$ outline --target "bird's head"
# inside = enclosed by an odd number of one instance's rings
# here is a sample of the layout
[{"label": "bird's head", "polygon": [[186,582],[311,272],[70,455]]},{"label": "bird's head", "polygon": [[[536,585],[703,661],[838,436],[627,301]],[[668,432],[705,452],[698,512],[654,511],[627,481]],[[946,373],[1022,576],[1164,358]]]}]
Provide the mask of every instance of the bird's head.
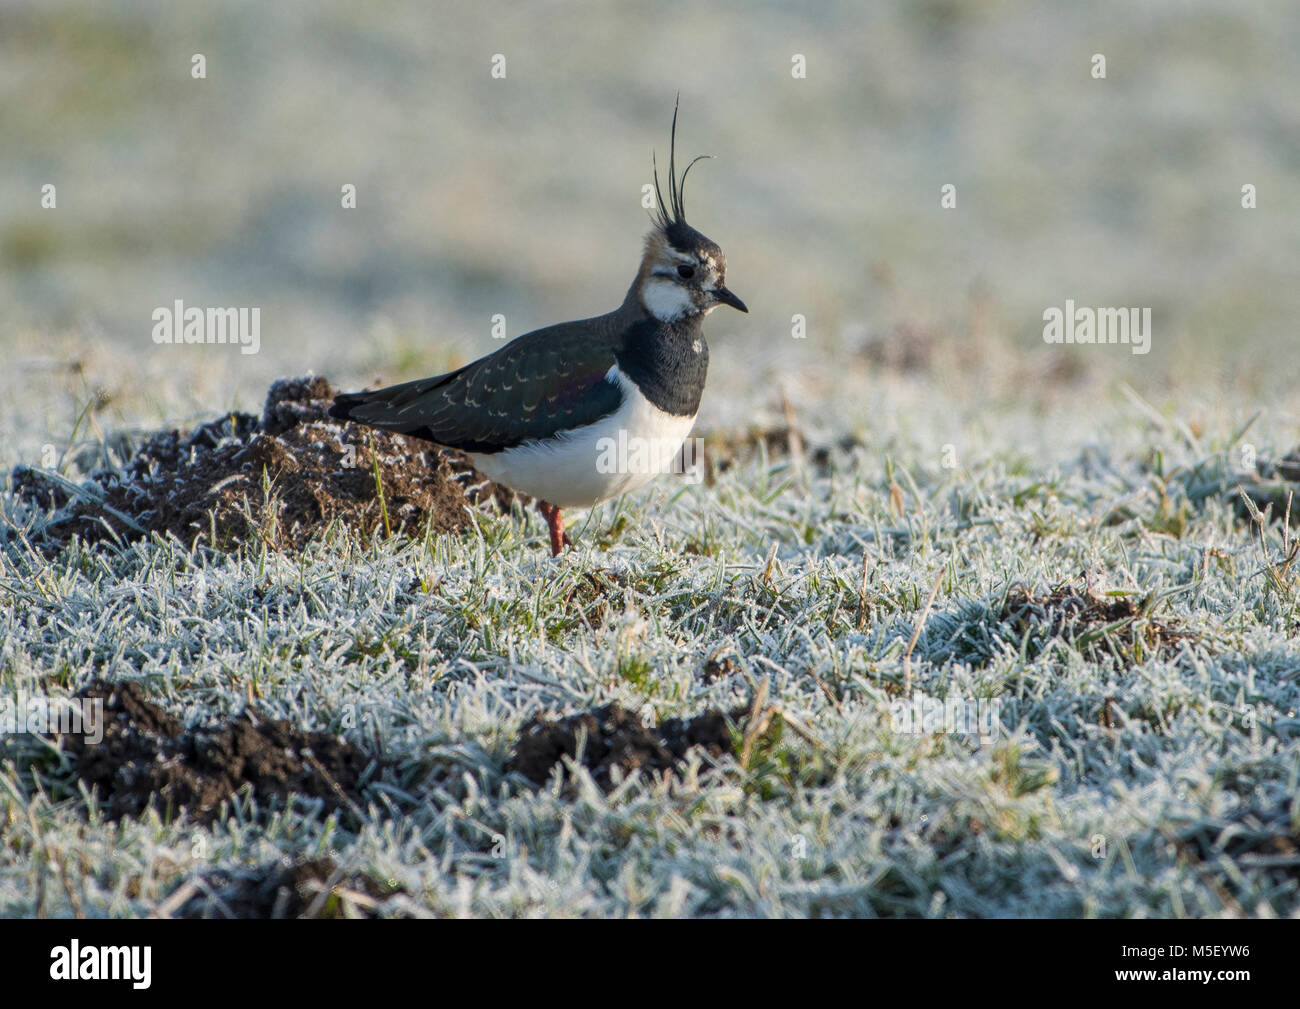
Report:
[{"label": "bird's head", "polygon": [[691,167],[704,156],[693,159],[678,179],[675,172],[675,133],[677,110],[675,106],[669,160],[669,200],[665,203],[659,182],[656,164],[654,178],[658,204],[654,219],[654,227],[647,237],[640,270],[634,287],[641,304],[650,315],[663,322],[673,322],[692,316],[703,315],[720,305],[727,305],[747,313],[746,305],[726,288],[726,257],[717,244],[686,223],[684,203],[684,184]]}]

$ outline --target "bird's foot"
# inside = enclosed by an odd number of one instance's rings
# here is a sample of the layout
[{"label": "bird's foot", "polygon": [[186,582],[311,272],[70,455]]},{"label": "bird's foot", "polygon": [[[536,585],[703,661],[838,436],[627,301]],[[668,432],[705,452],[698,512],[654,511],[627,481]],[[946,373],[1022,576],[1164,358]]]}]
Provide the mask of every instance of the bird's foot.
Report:
[{"label": "bird's foot", "polygon": [[573,541],[565,530],[560,507],[539,500],[536,507],[547,523],[551,542],[552,555],[557,556],[561,553],[564,546],[573,547]]}]

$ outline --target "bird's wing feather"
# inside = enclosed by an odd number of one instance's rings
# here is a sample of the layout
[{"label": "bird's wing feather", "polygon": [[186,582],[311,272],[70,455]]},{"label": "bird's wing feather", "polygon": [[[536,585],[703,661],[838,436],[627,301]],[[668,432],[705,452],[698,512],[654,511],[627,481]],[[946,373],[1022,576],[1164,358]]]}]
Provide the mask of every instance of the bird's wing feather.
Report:
[{"label": "bird's wing feather", "polygon": [[614,345],[599,333],[581,325],[569,324],[528,333],[496,352],[449,374],[397,385],[372,392],[341,395],[330,413],[383,429],[416,436],[446,446],[473,452],[493,452],[594,422],[615,411],[622,403],[622,391],[605,377],[615,362]]}]

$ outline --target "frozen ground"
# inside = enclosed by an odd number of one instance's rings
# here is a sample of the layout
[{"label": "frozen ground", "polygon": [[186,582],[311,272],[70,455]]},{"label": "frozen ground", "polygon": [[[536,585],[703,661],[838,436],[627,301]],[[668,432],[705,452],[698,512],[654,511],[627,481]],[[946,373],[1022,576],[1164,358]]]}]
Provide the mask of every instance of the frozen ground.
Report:
[{"label": "frozen ground", "polygon": [[[1238,467],[1237,417],[1168,415],[1118,393],[1111,423],[1090,421],[1091,394],[1032,420],[1011,407],[947,458],[925,444],[938,387],[912,376],[861,372],[861,393],[889,405],[855,448],[797,461],[758,454],[722,473],[712,487],[668,480],[643,495],[599,508],[577,529],[578,551],[550,560],[538,519],[483,511],[470,534],[363,540],[337,529],[299,555],[279,554],[255,543],[231,552],[188,551],[172,541],[65,550],[48,560],[33,548],[42,518],[8,499],[2,580],[4,688],[67,694],[93,676],[131,680],[192,725],[245,707],[342,735],[394,769],[361,810],[324,817],[313,799],[280,813],[241,800],[213,824],[151,814],[110,823],[80,789],[69,761],[30,735],[9,739],[2,782],[0,901],[10,914],[149,914],[186,883],[263,873],[276,859],[325,856],[338,871],[384,888],[369,912],[408,914],[1292,915],[1297,911],[1300,660],[1295,579],[1276,519],[1260,532],[1237,514],[1221,472]],[[677,778],[637,775],[605,795],[581,772],[575,792],[554,779],[540,790],[505,770],[522,723],[537,712],[574,713],[616,700],[653,721],[751,705],[760,687],[786,727],[716,765],[698,759]],[[895,716],[908,683],[928,698],[997,701],[997,724],[987,736],[913,730]],[[1059,585],[1106,605],[1133,602],[1119,617],[1076,621],[1050,599]],[[1040,462],[1041,430],[1088,431],[1092,445]],[[1019,586],[1040,600],[1040,613],[1018,616],[1005,607]]]},{"label": "frozen ground", "polygon": [[[244,793],[211,818],[158,810],[113,819],[84,790],[70,754],[31,734],[0,739],[0,908],[8,916],[269,913],[300,872],[298,912],[403,915],[899,915],[1294,916],[1300,913],[1300,658],[1294,541],[1279,519],[1289,485],[1273,468],[1300,440],[1293,362],[1297,314],[1294,53],[1299,21],[1288,4],[1102,4],[1069,14],[1018,3],[833,5],[807,23],[772,7],[682,7],[599,22],[557,5],[509,19],[488,4],[435,17],[413,3],[364,20],[348,5],[217,5],[201,17],[163,4],[40,4],[0,7],[0,303],[0,467],[43,465],[78,480],[151,430],[259,408],[270,379],[314,370],[345,386],[428,375],[493,348],[488,319],[503,312],[512,332],[613,307],[631,278],[644,220],[639,191],[679,87],[688,147],[720,156],[692,173],[692,217],[729,252],[731,285],[753,313],[709,318],[712,370],[699,432],[738,458],[710,484],[669,479],[576,523],[577,551],[552,561],[538,517],[483,508],[464,534],[364,536],[333,527],[301,552],[279,553],[258,540],[218,551],[163,540],[43,550],[44,512],[0,493],[0,693],[69,697],[97,678],[128,682],[193,728],[248,709],[342,737],[377,763],[358,800],[261,800]],[[657,722],[739,707],[732,755],[600,789],[586,772],[537,787],[507,767],[522,727],[537,713],[572,714],[615,701]],[[149,311],[174,300],[263,307],[262,353],[152,345]],[[1153,307],[1153,353],[1044,344],[1041,311],[1066,302]],[[896,703],[915,694],[997,712],[988,737],[908,727]],[[1263,469],[1275,509],[1254,524],[1234,484]],[[787,425],[785,401],[802,435],[802,453],[756,448],[754,434]],[[190,87],[189,55],[206,49],[210,77]],[[337,209],[340,184],[359,184],[356,218]],[[958,185],[958,211],[939,210],[939,185]],[[1109,54],[1107,81],[1089,79],[1088,57]],[[58,210],[35,203],[45,181],[58,181]],[[509,55],[506,82],[486,75],[495,52]],[[790,78],[791,53],[809,56],[808,79]],[[1239,207],[1245,182],[1259,185],[1259,209]],[[807,339],[791,338],[792,315],[807,316]]]}]

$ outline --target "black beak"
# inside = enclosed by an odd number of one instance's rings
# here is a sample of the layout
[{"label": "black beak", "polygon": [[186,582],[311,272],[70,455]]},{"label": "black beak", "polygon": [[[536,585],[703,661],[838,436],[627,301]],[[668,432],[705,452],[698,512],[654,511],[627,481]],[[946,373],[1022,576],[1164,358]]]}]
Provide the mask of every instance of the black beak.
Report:
[{"label": "black beak", "polygon": [[746,305],[735,295],[723,285],[720,285],[711,292],[715,300],[722,304],[727,305],[745,313],[749,312]]}]

